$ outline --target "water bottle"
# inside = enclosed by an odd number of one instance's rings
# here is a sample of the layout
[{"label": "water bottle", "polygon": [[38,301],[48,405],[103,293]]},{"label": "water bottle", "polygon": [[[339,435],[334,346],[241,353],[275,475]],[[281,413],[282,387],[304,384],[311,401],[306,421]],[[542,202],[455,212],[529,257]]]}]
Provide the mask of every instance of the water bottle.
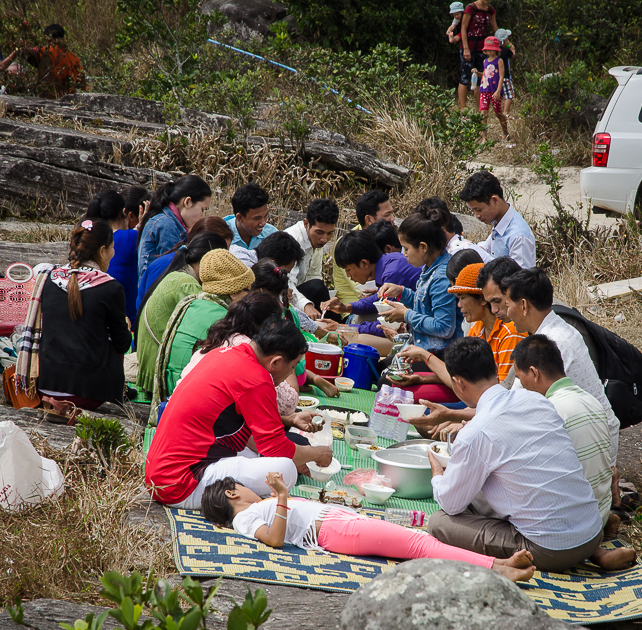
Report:
[{"label": "water bottle", "polygon": [[385,408],[383,415],[383,421],[380,436],[387,439],[393,439],[396,432],[397,418],[398,420],[399,414],[396,405],[400,401],[398,392],[402,391],[398,388],[392,388],[391,392],[384,402]]},{"label": "water bottle", "polygon": [[475,91],[477,89],[478,83],[478,74],[473,72],[471,78],[471,91]]},{"label": "water bottle", "polygon": [[424,527],[425,513],[422,511],[391,508],[386,508],[385,513],[384,520],[389,522],[408,527]]},{"label": "water bottle", "polygon": [[[401,442],[405,441],[410,427],[410,423],[402,418],[399,413],[394,430],[394,435],[393,439],[397,442]],[[414,404],[414,396],[412,392],[402,390],[402,399],[401,403],[406,404]]]},{"label": "water bottle", "polygon": [[370,420],[369,427],[378,435],[382,435],[383,426],[385,417],[385,412],[387,409],[387,400],[390,396],[391,386],[387,385],[383,385],[381,389],[377,394],[375,400]]}]

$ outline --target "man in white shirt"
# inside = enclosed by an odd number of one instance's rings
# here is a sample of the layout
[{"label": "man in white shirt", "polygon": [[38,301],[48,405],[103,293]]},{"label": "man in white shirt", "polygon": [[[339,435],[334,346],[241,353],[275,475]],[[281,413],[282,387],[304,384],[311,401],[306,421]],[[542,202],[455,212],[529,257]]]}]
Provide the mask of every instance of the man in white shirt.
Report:
[{"label": "man in white shirt", "polygon": [[336,224],[339,217],[339,209],[334,201],[330,199],[315,199],[310,204],[307,210],[306,218],[284,231],[290,234],[297,241],[304,251],[304,256],[301,262],[297,263],[289,275],[292,292],[292,305],[305,312],[312,319],[319,319],[321,315],[319,311],[321,303],[330,300],[329,292],[322,279],[323,251],[324,246],[333,238]]},{"label": "man in white shirt", "polygon": [[479,171],[469,178],[459,196],[464,201],[474,213],[477,219],[492,226],[491,235],[484,241],[480,242],[479,246],[488,252],[494,258],[509,256],[523,268],[530,268],[536,265],[535,250],[535,238],[528,224],[512,205],[504,200],[502,188],[498,179],[488,171]]},{"label": "man in white shirt", "polygon": [[[585,478],[574,448],[563,422],[550,402],[538,394],[524,390],[507,390],[498,384],[496,366],[489,343],[479,338],[469,337],[456,340],[446,349],[445,362],[455,394],[476,412],[475,418],[459,431],[446,471],[431,454],[433,496],[442,509],[430,516],[429,533],[444,543],[502,558],[509,557],[520,548],[532,553],[538,570],[561,572],[588,558],[606,570],[620,570],[630,567],[637,557],[633,549],[604,550],[599,547],[602,537],[602,522],[592,488]],[[471,505],[481,491],[494,515],[482,515]]]},{"label": "man in white shirt", "polygon": [[[538,268],[525,269],[503,279],[500,284],[501,290],[505,294],[507,314],[518,332],[543,335],[556,342],[563,358],[565,373],[576,385],[596,398],[604,408],[609,424],[611,447],[610,452],[615,484],[618,478],[616,466],[619,441],[619,421],[613,411],[581,334],[552,311],[553,297],[553,286],[544,271]],[[513,387],[521,387],[521,383],[516,379]]]},{"label": "man in white shirt", "polygon": [[604,526],[611,519],[609,526],[609,533],[616,533],[620,519],[610,512],[612,500],[611,483],[613,474],[610,465],[610,440],[608,420],[605,411],[597,399],[577,386],[565,374],[562,356],[555,342],[543,335],[536,334],[526,338],[514,349],[512,355],[516,374],[525,389],[539,393],[544,396],[554,405],[557,412],[564,421],[565,427],[570,437],[586,478],[592,486]]}]

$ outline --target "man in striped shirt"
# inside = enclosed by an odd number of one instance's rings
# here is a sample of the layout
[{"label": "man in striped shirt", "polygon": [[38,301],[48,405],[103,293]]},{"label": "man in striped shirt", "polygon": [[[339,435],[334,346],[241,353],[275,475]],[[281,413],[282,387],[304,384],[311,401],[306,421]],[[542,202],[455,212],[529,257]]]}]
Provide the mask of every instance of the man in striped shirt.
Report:
[{"label": "man in striped shirt", "polygon": [[[430,516],[429,533],[444,543],[502,558],[510,557],[517,549],[528,549],[538,570],[561,572],[588,558],[606,570],[621,570],[630,567],[636,556],[635,550],[622,548],[608,551],[600,547],[603,525],[591,486],[585,478],[573,445],[562,420],[551,403],[537,393],[519,389],[507,390],[498,384],[496,366],[489,344],[479,338],[466,337],[455,341],[446,350],[445,361],[456,395],[476,412],[474,420],[465,425],[457,436],[448,465],[445,470],[430,453],[433,494],[442,509]],[[481,491],[493,514],[482,513],[475,508],[475,500]]]},{"label": "man in striped shirt", "polygon": [[[598,504],[603,523],[605,527],[611,515],[610,509],[612,500],[611,483],[613,474],[610,465],[610,437],[607,416],[600,402],[593,396],[574,384],[572,380],[565,375],[563,359],[557,344],[544,335],[537,334],[529,337],[520,343],[512,353],[516,374],[525,389],[540,393],[553,403],[557,412],[562,418],[583,469],[585,478],[589,481]],[[612,515],[608,530],[616,530],[620,520],[616,515]]]}]

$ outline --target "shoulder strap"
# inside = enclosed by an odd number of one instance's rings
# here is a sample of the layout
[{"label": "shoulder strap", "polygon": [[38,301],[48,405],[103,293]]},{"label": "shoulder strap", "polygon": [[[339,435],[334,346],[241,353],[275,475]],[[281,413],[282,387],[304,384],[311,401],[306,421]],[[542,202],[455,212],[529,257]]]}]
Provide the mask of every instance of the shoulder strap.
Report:
[{"label": "shoulder strap", "polygon": [[149,299],[145,306],[143,314],[143,319],[147,330],[153,340],[156,344],[158,346],[160,346],[160,342],[154,334],[148,322],[147,315],[147,308],[149,303]]}]

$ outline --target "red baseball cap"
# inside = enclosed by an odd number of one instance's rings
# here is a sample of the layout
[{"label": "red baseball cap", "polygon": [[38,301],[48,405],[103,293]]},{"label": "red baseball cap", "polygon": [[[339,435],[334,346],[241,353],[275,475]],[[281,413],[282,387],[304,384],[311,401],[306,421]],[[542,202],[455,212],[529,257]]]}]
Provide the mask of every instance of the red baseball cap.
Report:
[{"label": "red baseball cap", "polygon": [[483,50],[493,50],[499,52],[501,52],[500,44],[498,39],[494,36],[490,36],[485,39],[484,44]]}]

